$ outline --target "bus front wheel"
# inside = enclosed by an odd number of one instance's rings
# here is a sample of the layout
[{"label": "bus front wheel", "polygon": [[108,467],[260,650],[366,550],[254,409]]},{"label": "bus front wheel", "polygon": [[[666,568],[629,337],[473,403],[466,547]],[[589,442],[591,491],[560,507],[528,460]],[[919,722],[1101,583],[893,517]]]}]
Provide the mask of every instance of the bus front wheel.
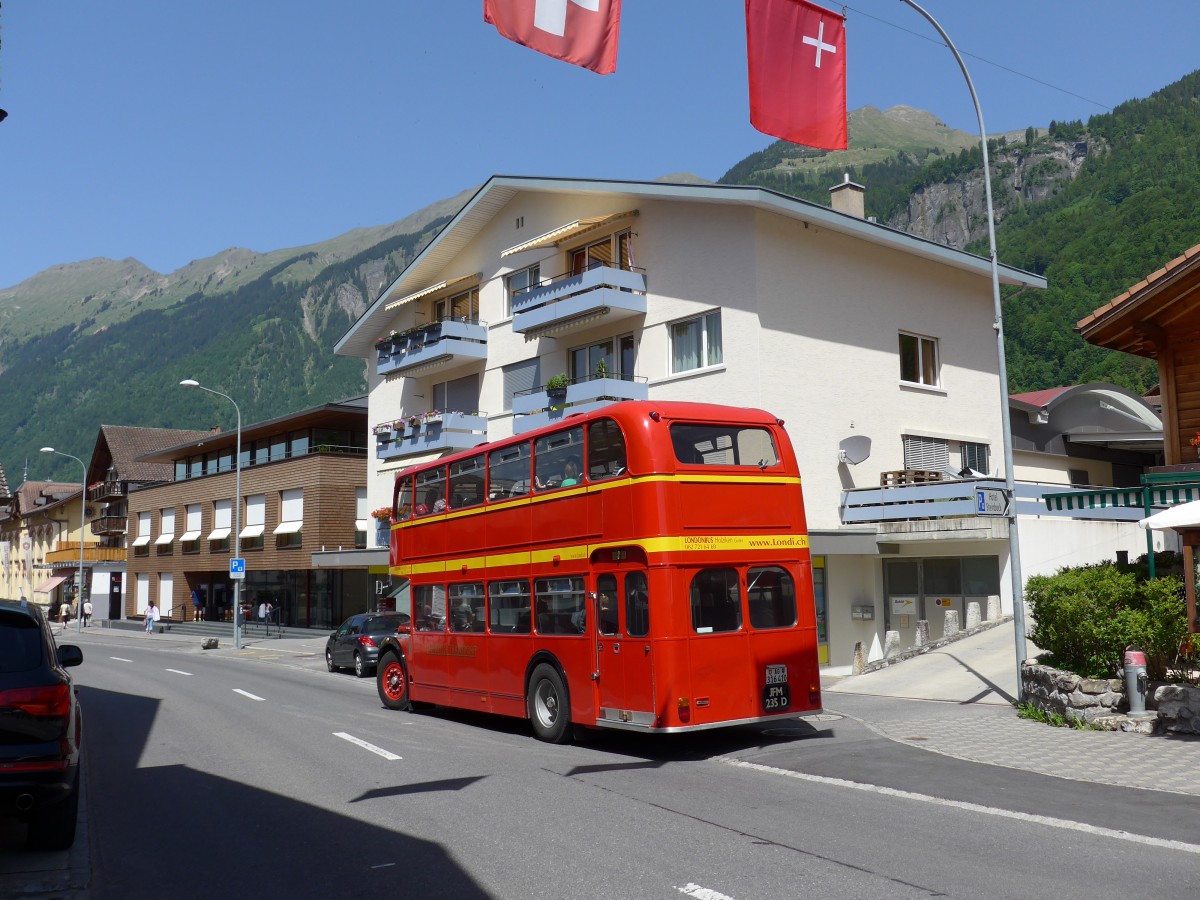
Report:
[{"label": "bus front wheel", "polygon": [[536,667],[531,677],[527,705],[527,711],[536,737],[542,741],[559,744],[568,742],[571,737],[569,700],[566,687],[558,671],[551,665],[543,663]]},{"label": "bus front wheel", "polygon": [[380,659],[377,668],[377,691],[383,705],[389,709],[403,711],[411,708],[408,686],[407,674],[402,658],[393,652],[387,652]]}]

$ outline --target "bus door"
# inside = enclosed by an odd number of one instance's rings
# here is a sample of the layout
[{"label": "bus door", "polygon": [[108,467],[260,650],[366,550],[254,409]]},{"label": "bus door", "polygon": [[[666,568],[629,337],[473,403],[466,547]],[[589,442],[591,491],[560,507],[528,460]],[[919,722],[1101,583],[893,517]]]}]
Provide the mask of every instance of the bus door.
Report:
[{"label": "bus door", "polygon": [[598,688],[597,719],[650,728],[655,724],[652,647],[649,637],[649,611],[647,578],[644,571],[635,570],[618,573],[604,573],[597,576],[594,624],[597,653]]}]

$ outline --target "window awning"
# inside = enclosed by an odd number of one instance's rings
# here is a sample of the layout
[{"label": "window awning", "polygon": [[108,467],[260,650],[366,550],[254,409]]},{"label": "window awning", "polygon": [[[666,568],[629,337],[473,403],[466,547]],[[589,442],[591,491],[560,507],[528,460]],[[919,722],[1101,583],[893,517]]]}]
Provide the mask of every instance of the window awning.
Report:
[{"label": "window awning", "polygon": [[261,537],[263,534],[265,529],[265,525],[261,524],[255,525],[248,525],[243,528],[238,538],[246,538]]},{"label": "window awning", "polygon": [[298,532],[302,530],[303,524],[302,520],[295,520],[282,522],[274,529],[273,534],[277,535],[282,534],[289,534]]},{"label": "window awning", "polygon": [[394,309],[409,302],[436,294],[451,288],[466,287],[468,282],[478,283],[483,278],[481,273],[474,274],[448,279],[391,302],[385,305],[385,311]]},{"label": "window awning", "polygon": [[[1057,511],[1097,509],[1116,507],[1145,508],[1144,488],[1127,488],[1045,494],[1043,498],[1048,510]],[[1200,485],[1186,486],[1174,485],[1149,489],[1151,506],[1168,506],[1200,499]]]},{"label": "window awning", "polygon": [[211,541],[228,539],[231,532],[231,528],[216,528],[208,535],[207,540]]},{"label": "window awning", "polygon": [[169,534],[161,534],[154,543],[157,545],[171,544],[176,536],[172,533]]},{"label": "window awning", "polygon": [[194,531],[187,531],[180,536],[180,541],[183,542],[194,541],[198,539],[200,535],[200,530]]},{"label": "window awning", "polygon": [[147,546],[150,542],[152,538],[148,535],[140,535],[132,542],[131,546],[136,547]]},{"label": "window awning", "polygon": [[356,531],[368,531],[370,527],[368,520],[364,519],[356,519],[355,522],[355,527]]},{"label": "window awning", "polygon": [[556,246],[561,243],[602,228],[614,222],[638,215],[637,209],[620,213],[582,218],[552,230],[540,236],[501,251],[501,258],[530,250]]},{"label": "window awning", "polygon": [[43,582],[34,588],[34,593],[48,593],[52,591],[68,578],[68,576],[54,576]]}]

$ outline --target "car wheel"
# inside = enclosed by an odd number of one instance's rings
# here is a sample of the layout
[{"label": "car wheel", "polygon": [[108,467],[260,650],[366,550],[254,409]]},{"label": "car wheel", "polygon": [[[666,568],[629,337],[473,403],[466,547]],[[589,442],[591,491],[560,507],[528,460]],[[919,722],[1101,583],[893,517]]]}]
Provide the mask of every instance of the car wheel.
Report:
[{"label": "car wheel", "polygon": [[568,742],[571,737],[569,700],[566,687],[558,671],[549,664],[543,663],[536,667],[530,680],[530,687],[527,702],[527,710],[536,738],[547,742],[559,744]]},{"label": "car wheel", "polygon": [[79,780],[77,774],[74,785],[68,797],[59,802],[38,807],[33,814],[28,827],[27,842],[28,849],[38,851],[62,850],[70,847],[74,842],[76,833],[79,792]]},{"label": "car wheel", "polygon": [[353,666],[356,677],[361,678],[366,677],[368,667],[364,660],[363,660],[361,652],[355,650],[354,657],[354,666]]},{"label": "car wheel", "polygon": [[334,663],[332,651],[328,647],[325,654],[327,666],[329,672],[336,672],[338,668]]},{"label": "car wheel", "polygon": [[411,709],[406,668],[401,657],[390,650],[381,657],[377,666],[376,678],[378,695],[384,706],[393,710],[406,710]]}]

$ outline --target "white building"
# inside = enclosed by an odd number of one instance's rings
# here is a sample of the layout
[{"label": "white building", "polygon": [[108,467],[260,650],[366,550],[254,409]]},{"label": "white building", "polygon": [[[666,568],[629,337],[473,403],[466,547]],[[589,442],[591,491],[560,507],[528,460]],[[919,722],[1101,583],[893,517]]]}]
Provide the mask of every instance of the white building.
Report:
[{"label": "white building", "polygon": [[[369,416],[378,444],[368,475],[369,507],[389,504],[394,473],[413,462],[536,427],[573,411],[624,398],[694,400],[765,408],[785,421],[801,463],[826,663],[848,664],[855,644],[889,628],[911,637],[918,617],[929,617],[934,635],[940,634],[943,609],[999,594],[1010,612],[1006,519],[975,517],[975,478],[1002,488],[1002,430],[989,261],[863,219],[861,187],[848,183],[834,188],[834,210],[757,188],[497,176],[489,180],[336,345],[336,352],[369,362]],[[1044,278],[1002,266],[1002,284],[1044,288]],[[561,373],[569,383],[565,402],[548,399],[548,383]],[[944,481],[948,472],[968,479]]]}]

